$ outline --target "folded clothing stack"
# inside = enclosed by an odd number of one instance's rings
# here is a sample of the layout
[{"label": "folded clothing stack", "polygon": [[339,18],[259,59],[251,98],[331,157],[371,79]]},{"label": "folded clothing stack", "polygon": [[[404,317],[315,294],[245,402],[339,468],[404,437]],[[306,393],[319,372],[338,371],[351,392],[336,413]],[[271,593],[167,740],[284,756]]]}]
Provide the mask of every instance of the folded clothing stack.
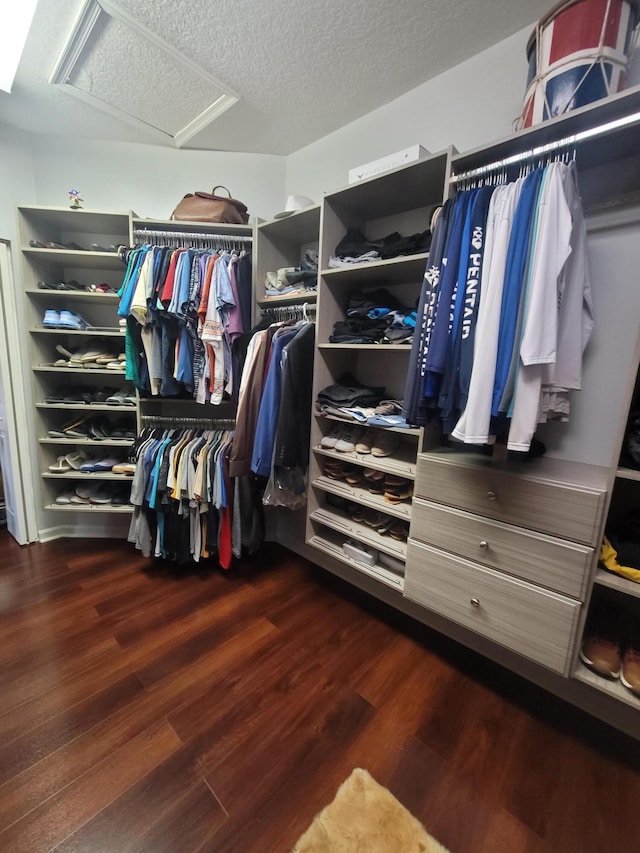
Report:
[{"label": "folded clothing stack", "polygon": [[328,407],[351,407],[355,406],[374,407],[385,397],[385,386],[367,386],[362,384],[349,373],[345,373],[339,377],[337,383],[327,386],[319,392],[317,402],[319,409],[324,412]]},{"label": "folded clothing stack", "polygon": [[412,425],[408,424],[405,418],[400,414],[402,410],[402,402],[397,400],[381,400],[376,407],[354,406],[350,407],[346,406],[339,407],[327,406],[323,409],[315,411],[317,415],[329,415],[345,421],[352,421],[374,427],[389,428],[418,429]]},{"label": "folded clothing stack", "polygon": [[281,268],[274,272],[267,272],[264,285],[266,298],[288,295],[310,291],[315,291],[317,287],[318,261],[318,253],[312,250],[307,250],[298,267],[289,267]]},{"label": "folded clothing stack", "polygon": [[332,343],[354,344],[371,343],[411,343],[416,323],[416,310],[401,304],[397,298],[383,287],[372,291],[355,291],[350,294],[346,313],[348,318],[344,321],[337,321],[334,325],[333,333],[328,340]]},{"label": "folded clothing stack", "polygon": [[399,256],[420,253],[428,251],[431,241],[431,234],[429,230],[404,237],[398,232],[394,232],[380,239],[368,240],[358,228],[349,228],[345,236],[336,247],[334,256],[329,259],[329,268],[339,268],[358,263],[368,263],[380,260],[394,258]]}]

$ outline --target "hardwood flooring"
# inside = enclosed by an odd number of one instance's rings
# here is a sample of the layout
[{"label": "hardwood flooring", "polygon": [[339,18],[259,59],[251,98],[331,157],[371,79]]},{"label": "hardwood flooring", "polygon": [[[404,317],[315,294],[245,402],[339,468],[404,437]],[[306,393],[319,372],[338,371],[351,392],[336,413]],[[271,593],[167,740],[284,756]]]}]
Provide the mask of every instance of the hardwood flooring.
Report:
[{"label": "hardwood flooring", "polygon": [[213,571],[179,577],[153,567],[125,543],[69,540],[20,548],[4,533],[0,537],[0,850],[12,853],[58,850],[73,853],[169,852],[268,853],[287,852],[355,766],[365,767],[398,797],[452,853],[598,853],[640,850],[640,745],[467,650],[392,611],[276,545],[227,575]]}]

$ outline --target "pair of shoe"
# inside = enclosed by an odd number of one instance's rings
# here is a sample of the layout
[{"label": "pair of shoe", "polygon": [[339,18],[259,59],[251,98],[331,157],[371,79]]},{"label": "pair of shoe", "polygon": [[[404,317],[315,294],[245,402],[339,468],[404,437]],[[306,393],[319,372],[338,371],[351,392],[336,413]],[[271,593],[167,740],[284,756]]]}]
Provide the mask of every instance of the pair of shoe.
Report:
[{"label": "pair of shoe", "polygon": [[96,482],[88,484],[79,485],[76,489],[68,489],[60,493],[55,499],[56,505],[68,505],[72,508],[81,505],[101,505],[124,506],[130,504],[130,486],[105,482]]},{"label": "pair of shoe", "polygon": [[363,429],[356,425],[339,425],[321,439],[320,446],[329,449],[333,449],[339,452],[354,452],[364,455],[370,454],[377,457],[391,456],[398,449],[399,439],[397,435],[389,432]]},{"label": "pair of shoe", "polygon": [[59,312],[53,309],[46,309],[44,315],[42,323],[44,328],[66,329],[82,331],[91,328],[90,324],[80,315],[67,310],[63,310]]},{"label": "pair of shoe", "polygon": [[31,248],[67,250],[80,251],[86,251],[85,248],[74,242],[62,243],[54,241],[44,242],[33,239],[29,241],[29,245]]},{"label": "pair of shoe", "polygon": [[380,535],[388,535],[399,541],[406,541],[409,533],[409,524],[394,517],[370,508],[359,506],[350,512],[352,519],[358,523],[362,523],[372,528]]},{"label": "pair of shoe", "polygon": [[384,500],[393,505],[405,502],[410,502],[413,495],[413,481],[390,474],[386,474],[384,480]]},{"label": "pair of shoe", "polygon": [[136,438],[133,429],[121,426],[116,428],[107,418],[100,416],[89,417],[85,416],[80,416],[64,424],[60,427],[53,427],[49,429],[47,434],[49,438],[73,438],[97,440],[110,439],[131,439]]},{"label": "pair of shoe", "polygon": [[597,603],[588,617],[585,633],[579,654],[583,663],[599,675],[611,679],[620,679],[623,685],[635,694],[640,696],[640,619],[627,614],[622,610],[609,603]]}]

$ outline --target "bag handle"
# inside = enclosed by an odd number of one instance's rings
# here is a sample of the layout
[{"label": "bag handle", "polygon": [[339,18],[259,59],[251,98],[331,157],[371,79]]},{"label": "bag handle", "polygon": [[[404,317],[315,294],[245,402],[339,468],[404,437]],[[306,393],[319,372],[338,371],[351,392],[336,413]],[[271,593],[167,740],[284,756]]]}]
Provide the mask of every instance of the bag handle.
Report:
[{"label": "bag handle", "polygon": [[228,197],[231,198],[232,196],[230,192],[227,187],[220,185],[218,185],[214,187],[212,191],[212,195],[215,195],[217,189],[221,189],[225,190],[228,194]]}]

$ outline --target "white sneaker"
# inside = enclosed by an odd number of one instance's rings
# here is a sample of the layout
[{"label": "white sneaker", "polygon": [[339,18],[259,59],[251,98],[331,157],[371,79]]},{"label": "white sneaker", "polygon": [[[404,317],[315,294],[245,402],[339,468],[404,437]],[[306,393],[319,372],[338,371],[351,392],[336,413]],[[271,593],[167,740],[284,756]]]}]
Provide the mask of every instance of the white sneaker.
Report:
[{"label": "white sneaker", "polygon": [[327,449],[334,449],[338,440],[340,439],[345,428],[341,426],[335,426],[327,435],[323,436],[320,442],[320,446]]}]

